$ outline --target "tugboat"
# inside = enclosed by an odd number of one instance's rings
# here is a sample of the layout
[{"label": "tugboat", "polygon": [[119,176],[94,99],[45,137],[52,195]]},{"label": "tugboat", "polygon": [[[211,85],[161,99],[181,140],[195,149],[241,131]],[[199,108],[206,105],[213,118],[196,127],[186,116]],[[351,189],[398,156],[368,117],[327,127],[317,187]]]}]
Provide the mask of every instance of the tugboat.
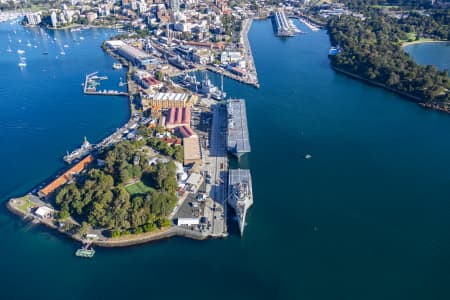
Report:
[{"label": "tugboat", "polygon": [[83,245],[82,248],[78,249],[77,250],[75,253],[76,256],[86,258],[91,258],[94,256],[95,252],[95,250],[91,247],[90,246],[91,244],[89,243],[87,243]]},{"label": "tugboat", "polygon": [[77,159],[81,158],[89,153],[92,148],[92,146],[88,141],[86,137],[84,137],[84,139],[83,143],[80,148],[79,148],[75,150],[70,153],[68,153],[63,157],[64,161],[70,164],[72,162]]}]

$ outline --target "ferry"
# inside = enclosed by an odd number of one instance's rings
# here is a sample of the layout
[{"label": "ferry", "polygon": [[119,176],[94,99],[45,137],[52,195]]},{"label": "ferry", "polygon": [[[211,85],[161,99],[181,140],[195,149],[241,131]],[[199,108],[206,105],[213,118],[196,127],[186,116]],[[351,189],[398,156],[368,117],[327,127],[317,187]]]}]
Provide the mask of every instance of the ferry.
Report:
[{"label": "ferry", "polygon": [[79,148],[75,150],[70,153],[67,153],[63,158],[65,162],[70,163],[77,159],[79,159],[86,155],[91,151],[93,147],[92,146],[88,141],[86,137],[84,137],[84,139],[83,143],[80,148]]},{"label": "ferry", "polygon": [[123,67],[121,63],[114,63],[113,65],[113,69],[118,69],[116,70],[121,69],[123,68],[121,67]]},{"label": "ferry", "polygon": [[229,169],[228,194],[228,202],[235,211],[238,225],[241,237],[243,236],[246,222],[246,216],[248,208],[253,205],[252,182],[251,177],[250,170],[246,169]]}]

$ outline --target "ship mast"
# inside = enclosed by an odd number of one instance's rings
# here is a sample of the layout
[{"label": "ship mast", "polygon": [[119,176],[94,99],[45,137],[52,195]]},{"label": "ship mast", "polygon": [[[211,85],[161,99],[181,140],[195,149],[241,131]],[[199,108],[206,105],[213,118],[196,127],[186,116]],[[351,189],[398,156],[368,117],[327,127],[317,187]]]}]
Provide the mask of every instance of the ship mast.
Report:
[{"label": "ship mast", "polygon": [[223,73],[221,73],[221,97],[223,94]]}]

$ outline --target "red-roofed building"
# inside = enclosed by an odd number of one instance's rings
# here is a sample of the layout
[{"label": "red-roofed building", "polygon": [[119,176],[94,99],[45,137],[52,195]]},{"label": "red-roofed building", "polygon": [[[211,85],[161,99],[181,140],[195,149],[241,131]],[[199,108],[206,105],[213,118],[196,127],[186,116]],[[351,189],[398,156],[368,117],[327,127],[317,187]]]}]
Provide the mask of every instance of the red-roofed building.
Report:
[{"label": "red-roofed building", "polygon": [[46,186],[39,191],[39,195],[42,197],[47,197],[57,189],[66,183],[73,178],[74,175],[78,174],[84,170],[89,164],[93,162],[93,156],[89,155],[77,163],[75,165],[51,182]]},{"label": "red-roofed building", "polygon": [[166,123],[165,125],[167,129],[171,129],[182,126],[190,126],[191,115],[191,111],[189,106],[185,107],[178,107],[170,108],[168,112],[168,116],[166,119]]},{"label": "red-roofed building", "polygon": [[183,137],[184,138],[193,137],[191,136],[196,136],[195,132],[188,126],[183,126],[179,127],[180,132]]},{"label": "red-roofed building", "polygon": [[157,89],[161,88],[163,85],[161,82],[154,78],[150,76],[148,77],[142,78],[141,83],[142,84],[144,88],[149,89],[147,88]]},{"label": "red-roofed building", "polygon": [[180,145],[182,144],[182,140],[179,138],[173,138],[163,137],[165,138],[161,138],[160,140],[170,145]]}]

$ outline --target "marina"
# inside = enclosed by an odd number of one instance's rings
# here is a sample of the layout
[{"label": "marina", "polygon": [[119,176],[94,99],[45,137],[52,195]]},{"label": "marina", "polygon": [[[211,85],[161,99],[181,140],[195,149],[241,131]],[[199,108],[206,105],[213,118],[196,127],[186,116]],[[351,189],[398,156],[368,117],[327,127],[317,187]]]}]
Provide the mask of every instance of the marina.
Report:
[{"label": "marina", "polygon": [[308,20],[307,18],[303,17],[299,17],[299,20],[304,24],[312,31],[314,32],[320,30],[320,28],[315,25]]},{"label": "marina", "polygon": [[97,76],[98,72],[94,72],[87,75],[86,74],[85,80],[83,86],[83,90],[84,94],[91,95],[117,96],[128,96],[128,92],[122,92],[115,90],[97,90],[97,86],[100,85],[99,81],[102,80],[107,80],[108,78],[104,76]]}]

